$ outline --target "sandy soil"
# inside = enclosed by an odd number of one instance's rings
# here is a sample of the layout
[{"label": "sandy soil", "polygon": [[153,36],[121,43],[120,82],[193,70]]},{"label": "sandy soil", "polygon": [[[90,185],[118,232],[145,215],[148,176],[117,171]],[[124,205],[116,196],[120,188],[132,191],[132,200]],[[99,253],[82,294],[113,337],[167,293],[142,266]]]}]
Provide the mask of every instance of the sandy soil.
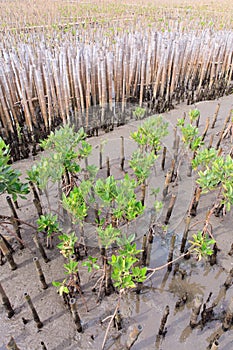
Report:
[{"label": "sandy soil", "polygon": [[[232,287],[223,295],[218,294],[233,264],[233,260],[228,254],[232,241],[232,211],[223,218],[212,218],[213,232],[219,248],[217,264],[213,266],[203,260],[199,263],[193,259],[181,261],[180,267],[186,271],[186,276],[182,279],[180,274],[176,275],[166,273],[166,269],[158,271],[145,285],[140,295],[131,292],[124,296],[121,306],[124,327],[119,333],[112,327],[105,349],[117,350],[124,348],[130,325],[141,324],[144,328],[132,350],[153,349],[206,349],[210,341],[217,333],[221,335],[219,350],[229,350],[233,349],[233,328],[224,333],[221,328],[221,320],[233,293]],[[45,343],[48,350],[100,349],[108,321],[101,325],[100,321],[113,312],[118,295],[106,296],[100,304],[96,304],[96,296],[91,289],[99,275],[89,276],[84,268],[80,269],[81,282],[88,308],[87,312],[82,298],[78,298],[78,306],[84,330],[82,334],[77,333],[73,320],[51,282],[63,279],[63,260],[57,249],[46,251],[51,261],[46,265],[32,244],[33,230],[23,224],[22,229],[23,240],[32,251],[27,248],[23,250],[16,249],[14,257],[19,269],[11,272],[7,263],[1,266],[1,282],[16,312],[12,319],[8,319],[4,309],[0,305],[0,349],[5,350],[7,341],[13,336],[21,350],[41,350],[41,340]],[[195,179],[186,176],[187,163],[183,163],[180,174],[181,178],[177,187],[169,189],[177,194],[176,204],[168,228],[167,234],[156,232],[152,249],[150,267],[160,266],[166,262],[171,234],[176,234],[176,251],[175,256],[179,256],[179,249],[184,227],[184,218],[193,193]],[[88,163],[98,163],[98,148],[103,139],[108,140],[103,152],[110,157],[111,171],[115,176],[121,176],[119,169],[119,151],[120,137],[124,135],[126,144],[126,158],[128,160],[135,146],[129,136],[131,131],[136,129],[141,121],[134,121],[111,132],[89,140],[93,146],[93,154]],[[164,173],[160,169],[160,159],[155,172],[150,177],[148,194],[150,189],[163,185],[165,173],[170,166],[173,149],[173,128],[177,120],[190,110],[191,106],[182,105],[162,115],[169,123],[170,135],[164,139],[163,143],[169,150]],[[215,320],[211,321],[202,329],[198,327],[192,330],[189,326],[193,298],[197,295],[202,295],[205,301],[212,291],[211,303],[219,297],[219,302],[215,310]],[[208,131],[207,140],[213,132],[215,145],[224,120],[232,107],[232,96],[228,96],[215,101],[197,103],[196,107],[201,111],[200,130],[204,129],[206,117],[212,119],[218,102],[220,102],[220,109],[215,128]],[[19,200],[20,208],[17,213],[21,219],[33,224],[37,218],[35,209],[29,197],[28,200]],[[136,231],[138,244],[140,244],[142,235],[147,232],[150,218],[149,213],[151,204],[149,194],[146,200],[147,210],[144,216],[133,227]],[[154,346],[162,315],[166,305],[171,308],[167,323],[167,333],[160,345]],[[29,293],[44,326],[38,331],[23,297],[24,292]],[[32,259],[38,254],[49,287],[46,291],[41,288]],[[202,196],[197,217],[192,219],[192,223],[202,220],[215,196]],[[13,165],[24,173],[40,155],[33,159],[23,160]],[[88,243],[91,248],[89,252],[96,247],[92,225],[86,225],[89,230]],[[175,309],[176,302],[185,292],[189,293],[187,303],[179,309]],[[57,197],[56,188],[50,187],[51,200],[57,210]],[[10,215],[3,195],[0,204],[1,214]],[[231,146],[229,138],[224,141],[223,153],[229,151]],[[166,210],[162,210],[158,220],[163,221]],[[43,204],[47,206],[45,196],[42,196]],[[191,230],[190,235],[195,232],[199,225]],[[22,318],[27,319],[28,323],[24,325]],[[99,176],[104,176],[105,168]]]}]

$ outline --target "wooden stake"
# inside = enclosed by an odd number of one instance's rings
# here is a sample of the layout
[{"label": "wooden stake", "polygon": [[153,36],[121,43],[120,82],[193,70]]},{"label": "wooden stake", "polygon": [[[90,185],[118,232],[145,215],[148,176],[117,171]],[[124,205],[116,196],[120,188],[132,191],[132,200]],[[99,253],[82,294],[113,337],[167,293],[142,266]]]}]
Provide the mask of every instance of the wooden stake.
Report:
[{"label": "wooden stake", "polygon": [[6,310],[8,314],[8,318],[11,318],[15,313],[7,296],[0,282],[0,293],[2,301],[2,304],[5,309]]},{"label": "wooden stake", "polygon": [[126,348],[127,350],[131,349],[131,348],[138,338],[138,337],[142,331],[143,329],[144,328],[140,325],[136,325],[138,326],[134,326],[131,332],[129,333],[128,338],[126,344]]},{"label": "wooden stake", "polygon": [[171,181],[172,177],[172,173],[170,169],[167,172],[166,176],[165,181],[163,192],[163,198],[165,198],[167,196],[168,192],[169,185]]},{"label": "wooden stake", "polygon": [[164,330],[167,320],[170,310],[169,311],[169,307],[168,304],[165,308],[161,321],[158,333],[158,336],[163,336],[165,332],[164,331]]},{"label": "wooden stake", "polygon": [[2,237],[0,237],[0,249],[2,252],[2,253],[6,258],[10,266],[11,270],[16,270],[17,268],[17,266],[13,258],[13,255],[12,254],[6,245]]},{"label": "wooden stake", "polygon": [[36,323],[37,324],[37,328],[39,329],[43,327],[43,323],[41,322],[37,312],[32,302],[29,294],[25,292],[24,295],[24,297],[28,304],[31,310],[33,317],[33,319]]},{"label": "wooden stake", "polygon": [[38,238],[37,234],[35,234],[35,236],[33,238],[34,242],[36,246],[39,250],[41,255],[45,262],[46,263],[50,261],[50,259],[48,258],[42,245]]},{"label": "wooden stake", "polygon": [[120,165],[122,172],[124,169],[125,156],[124,151],[124,138],[125,137],[121,136],[121,161]]},{"label": "wooden stake", "polygon": [[109,157],[106,157],[106,161],[107,173],[107,177],[111,176],[110,175],[110,162]]},{"label": "wooden stake", "polygon": [[231,286],[233,282],[233,267],[229,272],[228,276],[225,282],[224,283],[225,290],[226,290],[231,287]]},{"label": "wooden stake", "polygon": [[214,114],[213,119],[211,126],[212,130],[215,126],[215,125],[218,115],[220,107],[220,103],[218,103]]},{"label": "wooden stake", "polygon": [[20,231],[19,220],[19,219],[16,211],[12,200],[10,196],[6,196],[6,199],[9,206],[11,210],[13,215],[12,222],[15,229],[16,235],[18,236],[19,240],[20,248],[22,249],[23,247],[22,242],[21,244],[22,238]]},{"label": "wooden stake", "polygon": [[164,171],[166,157],[167,147],[164,146],[163,149],[162,158],[161,165],[161,169]]},{"label": "wooden stake", "polygon": [[10,340],[6,346],[8,350],[20,350],[17,345],[13,337],[11,337]]},{"label": "wooden stake", "polygon": [[186,221],[185,223],[185,227],[182,239],[180,251],[182,253],[184,253],[185,247],[187,240],[189,229],[189,228],[191,221],[191,217],[192,216],[188,215],[185,220]]},{"label": "wooden stake", "polygon": [[71,312],[78,332],[81,333],[83,330],[81,323],[81,322],[78,311],[77,310],[77,305],[76,300],[75,298],[71,298],[70,301]]},{"label": "wooden stake", "polygon": [[175,234],[171,237],[170,244],[169,252],[168,256],[167,263],[169,263],[167,267],[167,271],[171,271],[172,269],[172,263],[171,263],[173,259],[173,254],[175,246],[176,235]]},{"label": "wooden stake", "polygon": [[196,327],[197,323],[197,319],[200,312],[201,307],[203,302],[203,297],[201,296],[196,296],[193,302],[192,312],[190,320],[190,327],[192,328]]},{"label": "wooden stake", "polygon": [[141,260],[142,265],[144,265],[145,267],[147,256],[147,235],[145,234],[144,233],[142,245],[142,250],[141,255],[142,253]]},{"label": "wooden stake", "polygon": [[165,223],[166,226],[168,224],[173,210],[175,203],[176,199],[176,195],[174,194],[173,193],[169,203],[168,209],[164,223]]},{"label": "wooden stake", "polygon": [[34,263],[39,277],[39,279],[42,285],[42,289],[47,289],[48,287],[47,283],[46,283],[44,275],[39,261],[38,257],[34,257],[33,260]]},{"label": "wooden stake", "polygon": [[225,318],[224,318],[222,326],[223,331],[227,331],[231,326],[233,322],[233,296],[230,301],[230,303],[226,312]]},{"label": "wooden stake", "polygon": [[209,127],[210,118],[208,117],[206,121],[205,129],[204,130],[202,136],[202,140],[203,142],[205,138]]}]

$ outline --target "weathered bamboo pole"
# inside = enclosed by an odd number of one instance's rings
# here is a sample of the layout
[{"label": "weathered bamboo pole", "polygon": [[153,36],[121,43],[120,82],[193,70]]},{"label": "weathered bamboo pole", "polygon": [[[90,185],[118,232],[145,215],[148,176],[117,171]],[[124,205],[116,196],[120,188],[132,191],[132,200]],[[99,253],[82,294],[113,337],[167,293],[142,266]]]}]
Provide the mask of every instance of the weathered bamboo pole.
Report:
[{"label": "weathered bamboo pole", "polygon": [[11,337],[10,340],[6,345],[7,349],[10,350],[20,350],[20,349],[17,345],[13,337]]},{"label": "weathered bamboo pole", "polygon": [[171,271],[172,269],[173,251],[174,252],[176,237],[175,233],[171,238],[170,243],[169,252],[167,261],[168,265],[167,267],[167,271]]},{"label": "weathered bamboo pole", "polygon": [[131,348],[134,344],[138,338],[143,329],[144,328],[140,325],[136,325],[138,326],[133,326],[133,327],[128,336],[126,343],[126,349],[128,350],[132,349]]},{"label": "weathered bamboo pole", "polygon": [[184,253],[188,235],[190,223],[191,223],[191,216],[189,215],[188,214],[185,220],[185,227],[182,239],[180,251],[182,253]]},{"label": "weathered bamboo pole", "polygon": [[71,312],[76,326],[77,328],[77,330],[80,334],[83,330],[83,326],[82,328],[81,320],[77,309],[77,303],[75,298],[71,298],[70,301]]},{"label": "weathered bamboo pole", "polygon": [[167,148],[166,146],[163,147],[162,158],[161,164],[161,168],[164,172],[166,158]]},{"label": "weathered bamboo pole", "polygon": [[36,233],[33,238],[33,240],[36,246],[39,250],[42,257],[45,262],[46,263],[50,261],[50,260],[47,256],[45,251],[39,239],[38,238],[38,237]]},{"label": "weathered bamboo pole", "polygon": [[6,245],[2,237],[0,237],[0,249],[2,253],[6,258],[10,266],[11,270],[15,270],[17,269],[17,265],[14,260],[13,257],[12,253],[10,251]]},{"label": "weathered bamboo pole", "polygon": [[165,332],[165,327],[170,311],[169,307],[170,306],[166,305],[163,315],[161,319],[160,325],[158,333],[158,336],[163,336]]},{"label": "weathered bamboo pole", "polygon": [[3,307],[4,307],[7,312],[8,318],[14,317],[13,316],[15,313],[9,300],[0,282],[0,293]]},{"label": "weathered bamboo pole", "polygon": [[189,325],[190,325],[191,328],[193,328],[197,326],[197,319],[200,312],[203,301],[203,297],[201,296],[196,296],[193,302],[192,312]]},{"label": "weathered bamboo pole", "polygon": [[124,147],[124,138],[125,137],[121,136],[121,154],[120,167],[123,172],[124,169],[125,156]]},{"label": "weathered bamboo pole", "polygon": [[47,289],[48,287],[48,286],[45,280],[45,277],[42,270],[38,257],[34,257],[33,260],[34,263],[39,277],[39,279],[42,285],[42,289]]},{"label": "weathered bamboo pole", "polygon": [[170,169],[167,172],[166,176],[165,181],[163,192],[163,198],[165,198],[167,196],[168,192],[169,185],[171,181],[172,177],[172,173]]},{"label": "weathered bamboo pole", "polygon": [[214,114],[211,126],[212,130],[214,128],[216,123],[220,107],[220,105],[222,104],[218,103]]},{"label": "weathered bamboo pole", "polygon": [[165,220],[164,222],[166,226],[168,224],[173,210],[175,203],[176,199],[176,195],[174,194],[172,194],[169,204]]},{"label": "weathered bamboo pole", "polygon": [[13,215],[12,220],[13,225],[15,229],[16,234],[19,239],[20,248],[23,248],[23,246],[21,242],[22,241],[22,237],[20,232],[19,219],[13,203],[10,196],[6,196],[6,199],[9,206],[11,210]]},{"label": "weathered bamboo pole", "polygon": [[43,323],[41,322],[37,312],[31,300],[31,299],[30,295],[26,292],[24,293],[24,297],[30,308],[32,313],[33,319],[34,320],[36,324],[39,329],[43,327]]},{"label": "weathered bamboo pole", "polygon": [[223,331],[227,331],[231,326],[233,322],[233,297],[232,297],[228,306],[225,317],[223,321],[222,326]]}]

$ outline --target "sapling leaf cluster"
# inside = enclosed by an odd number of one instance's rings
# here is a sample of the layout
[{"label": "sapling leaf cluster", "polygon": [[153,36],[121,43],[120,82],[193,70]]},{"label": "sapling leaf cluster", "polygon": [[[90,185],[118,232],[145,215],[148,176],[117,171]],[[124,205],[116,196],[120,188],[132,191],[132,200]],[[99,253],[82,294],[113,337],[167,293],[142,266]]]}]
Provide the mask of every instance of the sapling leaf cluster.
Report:
[{"label": "sapling leaf cluster", "polygon": [[10,149],[9,145],[6,145],[3,139],[0,136],[0,194],[6,193],[12,195],[13,201],[16,201],[18,196],[21,198],[26,199],[25,194],[26,196],[29,192],[29,188],[28,183],[25,183],[21,182],[20,177],[21,173],[17,170],[12,168],[13,167],[9,164],[11,156],[10,155]]}]

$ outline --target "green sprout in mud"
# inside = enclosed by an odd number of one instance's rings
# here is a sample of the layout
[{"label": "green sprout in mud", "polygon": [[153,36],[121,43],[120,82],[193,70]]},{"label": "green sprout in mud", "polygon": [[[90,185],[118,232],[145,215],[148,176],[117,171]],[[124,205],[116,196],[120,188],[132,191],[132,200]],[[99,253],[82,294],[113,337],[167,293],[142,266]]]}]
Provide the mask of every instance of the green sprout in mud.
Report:
[{"label": "green sprout in mud", "polygon": [[182,139],[183,143],[193,151],[197,151],[204,143],[202,140],[202,136],[198,136],[199,132],[198,128],[196,126],[192,125],[195,120],[200,116],[200,113],[198,109],[194,109],[189,111],[189,115],[190,123],[186,125],[185,124],[185,119],[183,118],[177,120],[177,125],[180,129],[182,134]]},{"label": "green sprout in mud", "polygon": [[78,270],[78,262],[76,261],[70,260],[68,263],[63,265],[66,270],[65,273],[66,274],[72,275],[73,274],[77,274]]},{"label": "green sprout in mud", "polygon": [[127,244],[124,248],[118,251],[118,255],[113,254],[109,263],[112,267],[112,272],[111,276],[114,282],[114,286],[118,288],[121,292],[131,288],[135,288],[137,283],[142,283],[144,280],[145,282],[147,269],[146,267],[141,268],[135,265],[139,260],[137,256],[141,251],[136,249],[136,244]]},{"label": "green sprout in mud", "polygon": [[139,150],[136,150],[132,155],[131,159],[129,163],[134,172],[138,182],[138,184],[140,184],[144,183],[146,179],[150,176],[151,170],[151,169],[154,165],[157,156],[152,152],[144,154]]},{"label": "green sprout in mud", "polygon": [[86,199],[90,191],[91,187],[91,182],[87,180],[83,180],[78,187],[74,187],[72,191],[70,192],[68,197],[66,197],[64,193],[63,195],[62,202],[65,209],[71,213],[75,221],[78,221],[81,225],[87,215],[88,210],[88,206],[86,202]]},{"label": "green sprout in mud", "polygon": [[194,159],[192,161],[192,166],[194,170],[198,170],[197,169],[200,165],[201,167],[206,166],[204,167],[208,166],[210,167],[213,161],[217,159],[218,155],[218,151],[214,148],[208,148],[210,149],[205,148],[197,151],[197,152]]},{"label": "green sprout in mud", "polygon": [[192,244],[191,251],[192,252],[194,252],[196,256],[198,261],[199,261],[203,258],[205,258],[213,254],[213,250],[212,247],[215,243],[215,240],[211,238],[206,234],[202,234],[204,233],[200,231],[197,232],[199,233],[193,234],[192,238],[194,239],[191,241],[192,240],[188,241]]},{"label": "green sprout in mud", "polygon": [[111,224],[104,228],[104,229],[100,227],[97,228],[98,237],[100,246],[101,247],[109,248],[112,244],[116,242],[116,240],[120,235],[120,230],[112,226],[112,224]]},{"label": "green sprout in mud", "polygon": [[30,180],[36,183],[41,189],[45,189],[50,179],[54,183],[59,182],[64,175],[69,184],[68,174],[75,174],[80,172],[81,170],[79,163],[81,159],[88,157],[92,150],[92,146],[86,141],[86,135],[82,127],[78,132],[75,132],[73,128],[68,125],[67,124],[49,135],[47,139],[40,141],[40,144],[43,149],[49,151],[49,155],[46,157],[42,157],[40,161],[35,165],[32,168],[28,173]]},{"label": "green sprout in mud", "polygon": [[188,114],[190,119],[191,124],[200,117],[200,111],[197,109],[191,109]]},{"label": "green sprout in mud", "polygon": [[145,108],[139,107],[140,106],[136,107],[134,111],[133,110],[133,115],[136,120],[139,120],[144,118],[146,112]]},{"label": "green sprout in mud", "polygon": [[111,176],[104,180],[102,179],[98,179],[94,187],[95,193],[101,201],[100,206],[101,208],[105,208],[112,216],[112,222],[119,224],[126,221],[128,222],[134,219],[138,216],[142,214],[144,210],[144,206],[137,200],[135,192],[136,186],[136,181],[130,178],[128,174],[121,180],[117,180],[112,176]]},{"label": "green sprout in mud", "polygon": [[216,156],[216,158],[213,158],[209,166],[207,165],[205,170],[203,171],[200,170],[198,173],[199,177],[196,182],[201,186],[203,194],[213,190],[219,189],[217,201],[216,205],[224,205],[229,212],[233,203],[233,160],[229,154],[225,157]]},{"label": "green sprout in mud", "polygon": [[161,147],[161,139],[168,134],[168,123],[164,121],[162,117],[161,116],[157,116],[155,117],[151,117],[147,120],[140,126],[136,132],[132,132],[130,135],[133,140],[137,143],[139,147],[142,152],[144,151],[146,152],[153,151],[156,153]]},{"label": "green sprout in mud", "polygon": [[61,232],[60,231],[60,229],[59,224],[57,220],[57,215],[54,215],[50,213],[49,214],[43,215],[41,215],[37,221],[38,229],[39,232],[46,232],[48,237],[49,237],[55,233]]},{"label": "green sprout in mud", "polygon": [[182,140],[185,145],[189,147],[192,151],[196,151],[201,145],[203,145],[202,137],[197,135],[200,133],[197,127],[192,125],[193,124],[184,125],[184,119],[179,119],[177,125],[180,129],[182,134]]},{"label": "green sprout in mud", "polygon": [[21,173],[17,170],[14,169],[8,164],[10,160],[10,150],[9,145],[6,145],[3,139],[0,136],[0,194],[6,193],[12,195],[13,200],[16,201],[18,196],[24,199],[26,198],[25,195],[29,193],[29,188],[27,183],[22,183],[20,179],[20,177]]},{"label": "green sprout in mud", "polygon": [[98,258],[90,256],[88,256],[88,260],[82,263],[82,266],[87,267],[89,273],[92,272],[93,269],[99,270],[100,268],[100,267],[97,263]]},{"label": "green sprout in mud", "polygon": [[63,234],[58,236],[59,240],[61,241],[57,246],[57,247],[60,251],[61,254],[66,258],[68,258],[75,253],[75,243],[76,243],[78,239],[75,233],[73,232],[70,234]]},{"label": "green sprout in mud", "polygon": [[69,294],[69,290],[66,284],[66,283],[67,282],[65,278],[62,282],[56,281],[52,281],[52,285],[58,288],[58,292],[60,296],[63,296],[65,294]]}]

